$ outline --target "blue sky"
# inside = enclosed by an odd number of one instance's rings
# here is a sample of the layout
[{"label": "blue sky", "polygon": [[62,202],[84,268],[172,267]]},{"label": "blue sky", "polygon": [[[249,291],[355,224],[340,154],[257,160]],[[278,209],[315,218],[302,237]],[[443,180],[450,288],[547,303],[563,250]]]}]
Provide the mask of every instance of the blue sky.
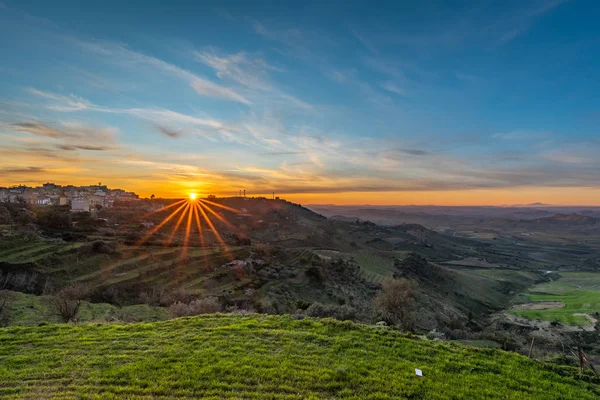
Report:
[{"label": "blue sky", "polygon": [[33,184],[48,180],[79,183],[100,182],[173,197],[189,190],[226,195],[245,188],[251,194],[278,193],[303,202],[448,203],[502,204],[507,202],[600,203],[599,123],[600,7],[595,1],[559,0],[507,1],[340,2],[277,2],[105,1],[92,5],[73,1],[0,1],[0,146],[5,156],[0,162],[0,185]]}]

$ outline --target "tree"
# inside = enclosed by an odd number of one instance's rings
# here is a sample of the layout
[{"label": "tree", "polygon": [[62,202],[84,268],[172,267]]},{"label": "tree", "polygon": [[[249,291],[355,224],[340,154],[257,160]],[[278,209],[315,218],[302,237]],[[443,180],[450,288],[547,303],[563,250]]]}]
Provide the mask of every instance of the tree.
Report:
[{"label": "tree", "polygon": [[150,199],[153,200],[155,199],[155,195],[153,194],[151,194]]},{"label": "tree", "polygon": [[38,217],[38,223],[42,226],[47,229],[58,230],[62,230],[69,229],[72,227],[71,214],[63,211],[59,209],[52,209]]},{"label": "tree", "polygon": [[76,320],[82,302],[87,296],[89,292],[88,288],[85,285],[77,283],[78,284],[73,284],[66,287],[49,297],[49,306],[54,315],[58,316],[65,324]]},{"label": "tree", "polygon": [[10,212],[5,206],[0,206],[0,224],[4,224],[9,225],[7,224],[12,224],[12,220]]},{"label": "tree", "polygon": [[378,294],[374,300],[375,309],[379,312],[382,317],[388,324],[399,325],[404,329],[411,331],[414,330],[415,323],[414,319],[415,299],[417,288],[416,284],[406,278],[396,279],[388,278],[382,283],[383,291]]}]

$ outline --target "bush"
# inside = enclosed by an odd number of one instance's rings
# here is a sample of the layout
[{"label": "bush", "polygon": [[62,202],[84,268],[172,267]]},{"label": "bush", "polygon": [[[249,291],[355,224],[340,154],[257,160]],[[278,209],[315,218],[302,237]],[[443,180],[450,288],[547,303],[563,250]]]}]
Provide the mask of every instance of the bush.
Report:
[{"label": "bush", "polygon": [[0,206],[0,224],[4,224],[8,225],[13,223],[12,218],[10,213],[8,209],[4,206]]},{"label": "bush", "polygon": [[116,243],[112,242],[106,242],[99,240],[92,243],[92,251],[99,254],[111,254],[115,252],[116,250]]},{"label": "bush", "polygon": [[85,286],[81,284],[73,284],[66,287],[48,298],[48,303],[53,314],[57,316],[65,323],[75,321],[83,300],[89,295],[89,289]]},{"label": "bush", "polygon": [[348,305],[343,305],[339,306],[333,305],[325,305],[318,303],[312,303],[306,310],[306,315],[313,317],[331,317],[340,320],[355,320],[358,313],[356,309]]},{"label": "bush", "polygon": [[208,298],[198,299],[193,301],[188,304],[177,302],[171,305],[168,310],[169,316],[171,318],[175,318],[187,316],[216,313],[221,311],[222,307],[217,297],[206,297]]},{"label": "bush", "polygon": [[311,278],[315,278],[314,279],[319,282],[323,282],[325,279],[324,275],[321,269],[317,266],[313,265],[306,270],[306,275]]},{"label": "bush", "polygon": [[10,306],[9,300],[11,299],[11,294],[7,291],[0,291],[0,327],[5,327],[9,324],[11,319]]},{"label": "bush", "polygon": [[416,289],[416,284],[404,278],[398,279],[394,279],[388,278],[383,283],[383,291],[378,294],[374,300],[374,307],[386,322],[393,325],[399,325],[404,329],[411,331],[414,330],[414,316]]}]

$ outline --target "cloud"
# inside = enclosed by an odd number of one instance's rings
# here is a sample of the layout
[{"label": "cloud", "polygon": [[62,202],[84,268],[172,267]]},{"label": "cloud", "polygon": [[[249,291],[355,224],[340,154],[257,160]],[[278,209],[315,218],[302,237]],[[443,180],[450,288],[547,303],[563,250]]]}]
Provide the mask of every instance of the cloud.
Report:
[{"label": "cloud", "polygon": [[381,85],[382,88],[389,92],[394,93],[400,96],[406,96],[406,92],[395,83],[391,81],[387,81],[382,84]]},{"label": "cloud", "polygon": [[144,65],[161,71],[187,81],[196,92],[203,95],[220,98],[245,104],[250,104],[250,101],[240,94],[230,88],[222,86],[175,65],[145,54],[131,50],[122,45],[113,43],[88,42],[73,38],[65,38],[70,42],[89,51],[97,53],[109,57],[110,61],[127,66]]},{"label": "cloud", "polygon": [[65,133],[58,130],[50,127],[46,125],[34,122],[22,122],[18,123],[11,124],[12,128],[17,131],[30,133],[34,135],[52,138],[65,138]]},{"label": "cloud", "polygon": [[41,167],[7,167],[5,168],[0,168],[0,172],[7,174],[35,174],[46,173],[49,171]]},{"label": "cloud", "polygon": [[538,7],[528,9],[513,16],[506,21],[506,26],[507,26],[501,34],[498,40],[498,44],[503,45],[508,43],[529,30],[534,24],[536,19],[551,11],[569,0],[542,0]]},{"label": "cloud", "polygon": [[55,146],[59,149],[69,151],[79,150],[98,151],[105,151],[114,149],[114,147],[97,145],[99,146],[81,144],[79,145],[72,145],[64,144]]},{"label": "cloud", "polygon": [[82,98],[76,96],[72,94],[68,96],[59,95],[46,92],[42,91],[32,88],[25,89],[30,93],[40,97],[58,101],[57,102],[61,104],[54,106],[48,108],[57,111],[77,111],[84,110],[88,109],[90,105],[88,101]]},{"label": "cloud", "polygon": [[506,140],[514,141],[525,140],[535,140],[548,139],[552,136],[547,132],[534,131],[522,130],[517,130],[513,131],[494,133],[491,138]]},{"label": "cloud", "polygon": [[280,69],[272,66],[265,62],[263,58],[250,56],[244,52],[240,52],[235,54],[220,56],[213,52],[208,51],[194,53],[196,59],[215,70],[219,79],[230,79],[249,88],[260,90],[271,90],[271,85],[266,79],[268,71],[280,71]]},{"label": "cloud", "polygon": [[373,45],[370,40],[367,39],[364,35],[360,34],[355,30],[351,30],[351,31],[354,36],[365,48],[371,52],[371,53],[378,54],[377,50]]},{"label": "cloud", "polygon": [[181,137],[181,133],[170,129],[163,126],[157,125],[156,126],[157,130],[161,133],[168,137],[173,138],[177,138]]},{"label": "cloud", "polygon": [[260,155],[265,156],[279,156],[296,155],[305,154],[308,152],[303,150],[301,151],[277,151],[261,153]]},{"label": "cloud", "polygon": [[264,92],[272,93],[275,100],[279,99],[284,101],[304,110],[312,110],[313,106],[281,90],[273,83],[269,77],[270,72],[282,72],[280,68],[270,65],[261,57],[257,56],[253,56],[245,52],[240,52],[229,55],[220,55],[211,49],[210,51],[194,52],[194,57],[200,62],[212,68],[220,79],[229,80],[233,81],[247,88],[257,92],[262,92],[259,96],[259,101],[265,101]]},{"label": "cloud", "polygon": [[10,127],[15,131],[28,133],[36,136],[49,138],[64,141],[56,146],[63,150],[91,150],[96,151],[111,150],[117,148],[115,138],[118,131],[113,128],[97,128],[74,122],[62,122],[54,126],[48,124],[35,121],[31,122],[19,122],[11,124]]}]

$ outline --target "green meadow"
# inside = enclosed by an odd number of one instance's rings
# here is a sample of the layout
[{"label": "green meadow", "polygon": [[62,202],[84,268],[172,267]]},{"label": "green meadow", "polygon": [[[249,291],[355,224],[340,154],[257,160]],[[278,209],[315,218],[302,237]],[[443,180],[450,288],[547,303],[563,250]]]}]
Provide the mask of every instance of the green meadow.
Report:
[{"label": "green meadow", "polygon": [[578,272],[566,272],[560,274],[561,278],[557,280],[533,286],[526,294],[529,299],[533,302],[550,301],[563,303],[564,307],[541,310],[516,310],[510,311],[514,314],[525,318],[551,321],[558,320],[565,324],[582,326],[591,324],[590,319],[584,315],[575,315],[578,314],[585,314],[593,316],[593,314],[600,311],[600,273]]},{"label": "green meadow", "polygon": [[[127,324],[50,325],[35,327],[15,327],[0,329],[0,398],[79,398],[83,399],[110,398],[299,399],[518,399],[597,399],[600,395],[599,380],[587,374],[579,375],[575,368],[542,363],[516,354],[494,349],[483,349],[407,336],[392,330],[327,319],[295,319],[291,316],[241,315],[209,315],[162,322]],[[415,367],[423,371],[423,377],[416,376]]]}]

